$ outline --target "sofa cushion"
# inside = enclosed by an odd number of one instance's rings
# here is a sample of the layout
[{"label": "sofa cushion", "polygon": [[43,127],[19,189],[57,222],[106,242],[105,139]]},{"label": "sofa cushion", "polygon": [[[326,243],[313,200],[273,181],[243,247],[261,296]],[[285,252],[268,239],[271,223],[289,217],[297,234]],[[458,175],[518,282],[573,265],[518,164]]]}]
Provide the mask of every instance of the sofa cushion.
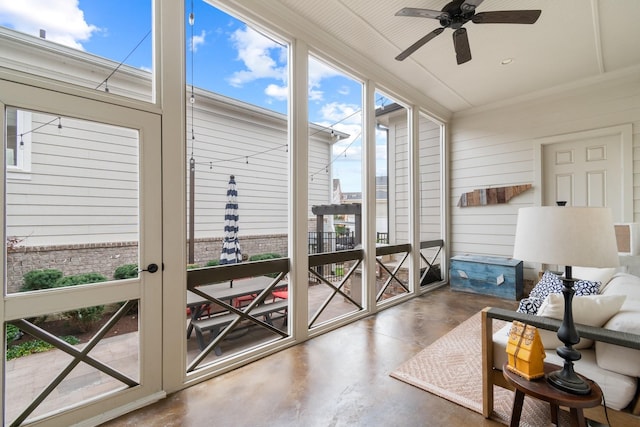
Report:
[{"label": "sofa cushion", "polygon": [[[600,292],[604,295],[626,295],[630,301],[634,299],[640,299],[640,277],[625,273],[617,273]],[[627,309],[624,305],[621,309]]]},{"label": "sofa cushion", "polygon": [[[602,368],[637,377],[640,377],[640,350],[631,349],[607,343],[600,342],[596,342],[595,349],[598,366]],[[607,329],[640,335],[640,311],[625,311],[623,310],[612,317],[604,326]],[[640,302],[635,302],[640,306]]]},{"label": "sofa cushion", "polygon": [[[587,296],[574,296],[572,302],[573,322],[596,327],[601,327],[613,316],[618,312],[626,297],[623,295],[589,295]],[[562,320],[564,315],[564,294],[550,294],[545,300],[538,311],[537,315]],[[545,349],[554,349],[564,344],[557,337],[557,333],[545,330],[539,330],[542,341]],[[581,339],[579,343],[573,346],[577,349],[588,348],[593,344],[593,340]]]},{"label": "sofa cushion", "polygon": [[575,278],[584,280],[592,282],[600,282],[600,292],[611,279],[617,271],[617,268],[601,268],[581,267],[573,266],[572,269],[572,276]]}]

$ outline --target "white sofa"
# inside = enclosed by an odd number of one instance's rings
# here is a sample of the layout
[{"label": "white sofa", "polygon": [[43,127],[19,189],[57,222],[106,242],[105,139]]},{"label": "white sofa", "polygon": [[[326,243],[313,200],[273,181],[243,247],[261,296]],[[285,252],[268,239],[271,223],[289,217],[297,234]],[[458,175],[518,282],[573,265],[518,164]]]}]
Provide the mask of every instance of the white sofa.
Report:
[{"label": "white sofa", "polygon": [[[574,318],[582,340],[577,346],[583,357],[575,363],[575,370],[596,382],[602,388],[611,425],[640,425],[639,379],[640,375],[640,277],[624,273],[610,274],[599,274],[602,284],[598,295],[574,297],[573,308]],[[564,300],[562,294],[552,294],[547,297],[536,315],[526,314],[502,309],[488,308],[483,311],[483,412],[485,417],[489,417],[493,409],[493,385],[509,388],[500,370],[507,359],[505,348],[511,320],[519,320],[538,327],[545,347],[546,361],[562,366],[563,361],[556,353],[557,346],[561,345],[556,336],[563,312]],[[608,423],[602,406],[585,410],[585,417],[603,423]],[[510,322],[493,334],[493,322],[497,319]]]}]

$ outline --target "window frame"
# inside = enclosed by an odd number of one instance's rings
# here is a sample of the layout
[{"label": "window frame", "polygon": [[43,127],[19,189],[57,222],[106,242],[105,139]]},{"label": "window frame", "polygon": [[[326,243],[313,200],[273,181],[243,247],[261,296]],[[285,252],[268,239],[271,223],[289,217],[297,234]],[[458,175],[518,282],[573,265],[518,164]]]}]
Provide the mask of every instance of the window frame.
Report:
[{"label": "window frame", "polygon": [[[32,133],[30,127],[32,120],[32,112],[18,109],[13,107],[6,107],[5,112],[5,119],[7,124],[5,130],[5,140],[8,140],[8,126],[9,121],[7,116],[10,110],[14,110],[16,114],[16,132],[15,136],[16,140],[16,149],[14,155],[15,164],[6,164],[7,179],[30,179],[30,175],[25,175],[31,173]],[[5,150],[9,150],[5,143]]]}]

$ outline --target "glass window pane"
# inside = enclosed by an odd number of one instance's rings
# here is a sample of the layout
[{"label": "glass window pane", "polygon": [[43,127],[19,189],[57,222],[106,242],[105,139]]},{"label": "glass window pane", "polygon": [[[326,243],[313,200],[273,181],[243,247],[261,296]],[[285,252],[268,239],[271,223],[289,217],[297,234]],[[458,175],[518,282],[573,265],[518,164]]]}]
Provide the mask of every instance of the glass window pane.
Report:
[{"label": "glass window pane", "polygon": [[[377,91],[375,95],[376,111],[376,237],[378,246],[400,245],[409,243],[409,182],[410,178],[409,159],[409,146],[408,109],[387,95]],[[410,292],[408,249],[399,247],[390,254],[378,254],[376,267],[377,281],[377,302]]]},{"label": "glass window pane", "polygon": [[[441,196],[442,188],[441,177],[442,167],[441,163],[442,159],[441,146],[443,127],[429,118],[423,112],[419,116],[419,182],[420,204],[420,243],[443,239],[442,230],[442,209]],[[421,248],[420,285],[424,286],[438,282],[442,279],[441,264],[442,253],[440,244]]]},{"label": "glass window pane", "polygon": [[[230,279],[216,280],[217,275],[237,274],[232,267],[288,257],[289,204],[288,65],[289,47],[287,43],[220,10],[205,2],[186,1],[186,13],[187,115],[186,154],[187,175],[188,261],[187,269],[208,268],[212,278],[196,285],[197,289],[215,297],[233,290],[240,292],[252,281],[242,272]],[[288,334],[287,310],[280,308],[287,305],[285,272],[275,263],[273,269],[254,274],[261,286],[245,294],[222,299],[222,304],[208,303],[206,299],[199,305],[193,302],[197,293],[187,289],[189,332],[187,338],[187,353],[188,370],[258,347]],[[245,310],[255,302],[257,311],[275,309],[260,318],[270,321],[285,317],[282,321],[272,322],[277,331],[246,319],[232,324],[235,315],[229,306]],[[279,275],[283,274],[273,293],[263,299],[257,298]],[[214,351],[204,354],[204,345],[217,338],[221,340]],[[227,338],[223,330],[226,325],[232,325]]]},{"label": "glass window pane", "polygon": [[[7,293],[38,290],[56,286],[56,281],[63,276],[90,275],[82,278],[86,283],[131,277],[137,274],[139,228],[138,201],[138,158],[139,148],[138,131],[97,122],[8,107],[6,113],[18,116],[19,138],[17,152],[21,168],[7,166],[6,183]],[[130,266],[128,275],[120,277],[115,270]]]},{"label": "glass window pane", "polygon": [[[137,304],[133,303],[129,311],[125,311],[97,344],[92,341],[103,324],[112,317],[123,303],[79,308],[61,313],[53,313],[5,324],[7,340],[4,365],[5,383],[5,419],[12,423],[19,417],[24,417],[28,420],[78,405],[108,393],[127,388],[126,380],[133,384],[140,382],[140,346]],[[48,341],[44,334],[49,334],[60,339],[78,351],[82,351],[88,345],[92,346],[87,357],[98,363],[91,365],[86,358],[65,375],[64,370],[74,362],[74,357]],[[41,397],[45,397],[32,411],[29,406]],[[56,385],[50,393],[44,392],[52,383]]]},{"label": "glass window pane", "polygon": [[314,265],[314,254],[351,250],[359,247],[362,241],[361,215],[362,211],[362,101],[363,85],[343,72],[316,57],[309,56],[309,102],[308,106],[310,127],[309,140],[309,205],[308,218],[310,263],[313,272],[309,276],[308,298],[309,304],[309,328],[330,321],[342,315],[360,310],[363,304],[360,256],[356,253],[349,259]]}]

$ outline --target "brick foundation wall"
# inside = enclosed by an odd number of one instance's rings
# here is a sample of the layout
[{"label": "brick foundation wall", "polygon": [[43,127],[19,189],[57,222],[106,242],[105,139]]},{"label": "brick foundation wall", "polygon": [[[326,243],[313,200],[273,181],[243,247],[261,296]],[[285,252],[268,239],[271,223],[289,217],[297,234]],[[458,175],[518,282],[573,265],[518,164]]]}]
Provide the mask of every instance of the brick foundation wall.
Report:
[{"label": "brick foundation wall", "polygon": [[[111,279],[116,268],[126,264],[136,263],[138,259],[138,247],[137,242],[117,242],[113,243],[103,243],[47,246],[25,247],[15,247],[7,252],[7,287],[8,293],[18,292],[23,280],[23,275],[32,270],[41,269],[57,269],[62,271],[65,276],[93,272],[99,273]],[[273,235],[243,236],[240,241],[243,254],[249,256],[270,252],[288,256],[288,246],[287,235]],[[219,259],[222,243],[222,238],[212,238],[210,239],[197,239],[195,243],[195,263],[204,266],[208,260]]]},{"label": "brick foundation wall", "polygon": [[[240,237],[240,245],[243,256],[245,259],[255,255],[267,253],[276,253],[285,257],[288,256],[288,242],[287,235],[278,234],[266,235],[244,236]],[[211,239],[196,239],[195,246],[194,263],[203,266],[210,260],[219,259],[222,247],[223,238],[213,238]]]},{"label": "brick foundation wall", "polygon": [[122,265],[137,262],[137,253],[138,249],[137,242],[118,242],[114,243],[105,243],[25,247],[18,247],[7,253],[7,289],[9,293],[18,292],[22,283],[23,275],[30,271],[40,269],[57,269],[62,271],[65,276],[91,272],[99,273],[111,279],[116,268]]}]

